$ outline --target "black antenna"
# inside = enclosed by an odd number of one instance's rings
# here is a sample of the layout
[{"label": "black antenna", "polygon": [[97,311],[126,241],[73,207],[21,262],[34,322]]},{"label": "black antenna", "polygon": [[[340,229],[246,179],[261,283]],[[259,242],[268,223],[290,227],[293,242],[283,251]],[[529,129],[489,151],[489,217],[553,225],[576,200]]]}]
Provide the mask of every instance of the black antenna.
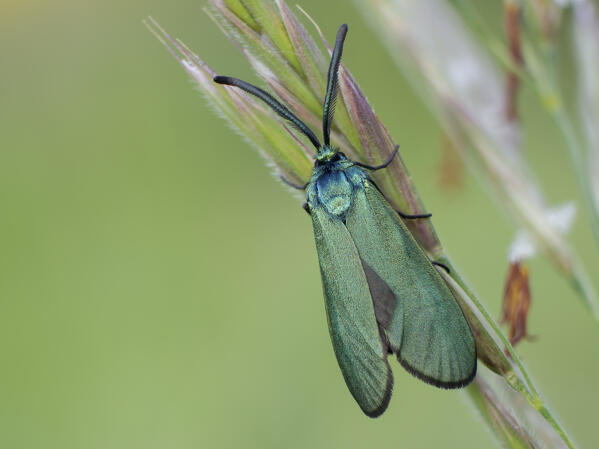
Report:
[{"label": "black antenna", "polygon": [[215,76],[213,79],[215,83],[234,86],[240,88],[248,93],[257,97],[263,101],[274,110],[277,114],[291,123],[291,125],[304,134],[311,142],[318,151],[322,145],[319,140],[315,135],[306,125],[283,105],[268,93],[261,89],[241,80],[235,78],[224,76]]},{"label": "black antenna", "polygon": [[323,134],[325,147],[330,144],[330,131],[335,108],[338,88],[338,70],[340,63],[343,49],[343,45],[348,29],[348,25],[344,24],[338,29],[336,40],[328,72],[327,83],[327,88],[323,108]]}]

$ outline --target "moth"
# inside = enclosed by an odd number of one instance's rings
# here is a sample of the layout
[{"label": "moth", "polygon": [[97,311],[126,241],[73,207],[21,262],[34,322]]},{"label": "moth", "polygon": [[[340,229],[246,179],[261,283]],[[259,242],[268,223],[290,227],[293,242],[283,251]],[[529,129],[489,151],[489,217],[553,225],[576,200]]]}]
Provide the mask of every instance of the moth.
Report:
[{"label": "moth", "polygon": [[329,67],[323,109],[323,144],[305,124],[270,94],[259,88],[236,78],[221,76],[213,78],[216,83],[237,87],[261,100],[308,138],[316,149],[315,160],[310,180],[303,186],[289,185],[306,191],[305,209],[311,215],[322,280],[329,330],[335,354],[347,386],[363,412],[370,417],[377,417],[385,411],[390,401],[393,385],[393,377],[388,361],[388,354],[394,354],[405,369],[421,380],[440,388],[460,388],[471,382],[476,373],[476,344],[471,330],[453,294],[427,256],[407,229],[402,219],[426,219],[431,215],[407,215],[394,210],[368,173],[390,166],[398,150],[397,146],[388,161],[378,166],[370,166],[350,159],[330,142],[330,133],[338,87],[338,72],[348,27],[344,24],[339,28]]}]

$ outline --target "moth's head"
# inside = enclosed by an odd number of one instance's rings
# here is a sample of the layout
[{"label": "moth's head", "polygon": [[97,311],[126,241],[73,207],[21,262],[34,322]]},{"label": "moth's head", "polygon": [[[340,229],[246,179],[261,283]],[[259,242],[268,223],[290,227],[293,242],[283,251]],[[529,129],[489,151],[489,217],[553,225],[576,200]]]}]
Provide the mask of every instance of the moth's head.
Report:
[{"label": "moth's head", "polygon": [[327,145],[323,145],[318,152],[314,157],[317,165],[330,162],[335,162],[342,159],[345,159],[345,155],[337,149]]}]

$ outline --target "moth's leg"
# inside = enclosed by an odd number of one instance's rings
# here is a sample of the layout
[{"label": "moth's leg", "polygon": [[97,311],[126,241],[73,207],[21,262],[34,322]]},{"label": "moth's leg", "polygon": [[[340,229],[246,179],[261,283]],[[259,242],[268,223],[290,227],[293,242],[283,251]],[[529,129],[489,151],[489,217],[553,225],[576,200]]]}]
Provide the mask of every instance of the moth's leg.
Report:
[{"label": "moth's leg", "polygon": [[434,265],[438,266],[442,268],[449,274],[451,274],[451,272],[449,268],[444,264],[436,261],[431,260],[431,263]]},{"label": "moth's leg", "polygon": [[396,145],[396,146],[390,157],[387,161],[380,165],[376,166],[372,166],[365,164],[357,162],[353,163],[358,166],[369,170],[374,171],[386,168],[393,160],[397,154],[398,153],[399,145]]},{"label": "moth's leg", "polygon": [[[432,213],[416,214],[406,214],[400,211],[401,210],[394,209],[399,216],[404,219],[424,219],[432,217]],[[390,205],[391,205],[390,201],[389,201],[381,190],[375,182],[371,179],[370,178],[369,182],[372,183],[379,192],[385,199]]]},{"label": "moth's leg", "polygon": [[304,203],[303,203],[302,207],[306,212],[307,214],[311,216],[311,214],[309,206],[307,202],[306,202]]},{"label": "moth's leg", "polygon": [[[293,183],[287,180],[284,176],[280,175],[280,179],[286,184],[291,187],[298,190],[305,190],[308,185],[308,183],[303,184],[305,185],[300,186]],[[302,208],[309,214],[307,215],[311,215],[311,213],[307,201],[303,203]]]},{"label": "moth's leg", "polygon": [[286,184],[291,187],[298,190],[305,190],[308,184],[308,183],[303,184],[305,185],[297,185],[287,180],[284,176],[280,175],[280,179]]},{"label": "moth's leg", "polygon": [[416,214],[406,214],[398,210],[394,210],[404,219],[423,219],[432,217],[432,213]]}]

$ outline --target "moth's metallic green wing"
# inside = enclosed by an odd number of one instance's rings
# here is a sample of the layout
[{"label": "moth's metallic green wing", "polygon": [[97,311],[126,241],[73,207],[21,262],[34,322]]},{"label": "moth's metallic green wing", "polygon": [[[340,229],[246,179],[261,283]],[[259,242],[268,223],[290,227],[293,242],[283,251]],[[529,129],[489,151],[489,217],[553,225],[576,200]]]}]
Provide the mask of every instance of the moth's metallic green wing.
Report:
[{"label": "moth's metallic green wing", "polygon": [[362,409],[368,416],[375,417],[381,414],[386,408],[390,400],[393,382],[392,374],[387,361],[387,350],[382,341],[367,280],[363,270],[358,252],[347,229],[341,220],[328,214],[322,207],[318,206],[312,209],[311,213],[324,290],[329,328],[334,350],[348,388]]},{"label": "moth's metallic green wing", "polygon": [[419,378],[438,387],[455,388],[469,384],[476,372],[476,344],[470,328],[454,296],[398,216],[371,182],[365,180],[365,188],[355,190],[351,208],[346,218],[346,226],[361,258],[373,297],[377,320],[383,327],[391,348],[405,368]]}]

